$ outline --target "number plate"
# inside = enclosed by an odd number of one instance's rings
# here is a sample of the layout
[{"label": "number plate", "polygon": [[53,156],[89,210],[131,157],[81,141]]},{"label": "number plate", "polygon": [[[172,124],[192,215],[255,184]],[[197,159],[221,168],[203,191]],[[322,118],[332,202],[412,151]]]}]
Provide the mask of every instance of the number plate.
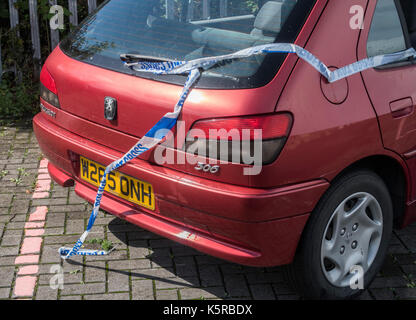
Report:
[{"label": "number plate", "polygon": [[[126,200],[152,210],[155,210],[155,200],[154,191],[152,185],[116,171],[112,171],[107,177],[107,184],[104,190]],[[80,175],[81,179],[90,183],[98,187],[105,171],[105,167],[102,165],[81,156],[80,159]]]}]

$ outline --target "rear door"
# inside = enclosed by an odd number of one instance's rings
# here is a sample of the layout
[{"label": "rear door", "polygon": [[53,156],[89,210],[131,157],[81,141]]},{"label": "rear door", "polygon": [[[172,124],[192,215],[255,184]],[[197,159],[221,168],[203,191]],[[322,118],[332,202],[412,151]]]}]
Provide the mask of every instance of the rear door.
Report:
[{"label": "rear door", "polygon": [[[408,60],[379,68],[371,69],[362,72],[363,79],[369,95],[379,119],[384,146],[402,155],[409,155],[416,151],[416,115],[415,111],[416,95],[416,66],[413,61]],[[368,7],[363,31],[360,40],[358,51],[358,58],[363,59],[373,56],[401,51],[411,47],[407,31],[406,21],[399,1],[385,0],[371,0]]]}]

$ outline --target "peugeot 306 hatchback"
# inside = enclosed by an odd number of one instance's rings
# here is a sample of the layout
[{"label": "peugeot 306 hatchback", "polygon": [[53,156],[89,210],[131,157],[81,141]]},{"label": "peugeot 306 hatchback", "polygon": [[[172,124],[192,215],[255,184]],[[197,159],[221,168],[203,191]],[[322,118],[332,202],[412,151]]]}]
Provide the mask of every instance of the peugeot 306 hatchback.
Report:
[{"label": "peugeot 306 hatchback", "polygon": [[[416,219],[416,115],[414,108],[416,97],[416,65],[410,59],[373,69],[330,83],[310,65],[293,54],[267,54],[259,56],[221,63],[203,72],[186,101],[171,140],[145,153],[109,175],[101,206],[107,212],[150,231],[214,256],[240,264],[260,267],[288,265],[288,274],[304,296],[322,298],[347,298],[356,295],[369,285],[382,266],[393,227],[402,228]],[[61,43],[48,58],[41,72],[41,111],[33,120],[34,130],[43,153],[49,160],[49,173],[57,183],[66,187],[75,185],[75,193],[93,203],[105,166],[124,155],[165,113],[173,111],[188,75],[164,75],[135,71],[125,65],[120,56],[135,54],[151,61],[184,61],[230,53],[249,47],[277,42],[294,43],[310,51],[333,70],[369,57],[406,50],[416,43],[416,5],[415,1],[367,0],[341,1],[330,0],[230,1],[213,0],[209,1],[110,0],[105,2]],[[248,135],[248,141],[261,146],[262,166],[257,174],[246,174],[244,169],[253,168],[253,163],[244,162],[240,153],[249,152],[227,136],[214,139],[191,139],[188,133],[194,129],[204,132],[214,129],[237,130],[237,138],[243,130],[262,130],[262,135]],[[215,149],[219,140],[229,146],[225,152]],[[174,161],[159,162],[159,157],[173,156]]]}]

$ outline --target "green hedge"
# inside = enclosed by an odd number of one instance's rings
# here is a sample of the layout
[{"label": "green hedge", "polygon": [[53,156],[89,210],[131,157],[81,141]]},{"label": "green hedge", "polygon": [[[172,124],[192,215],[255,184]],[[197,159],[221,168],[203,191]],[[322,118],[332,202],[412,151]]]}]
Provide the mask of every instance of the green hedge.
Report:
[{"label": "green hedge", "polygon": [[[31,119],[39,110],[39,74],[40,67],[50,53],[50,38],[49,19],[53,16],[49,14],[50,6],[48,0],[38,0],[38,13],[41,45],[42,43],[41,51],[42,61],[36,62],[33,58],[33,54],[29,13],[28,0],[17,0],[16,5],[19,12],[19,25],[15,30],[11,30],[9,16],[8,1],[0,0],[0,36],[3,70],[15,69],[18,73],[8,72],[4,74],[0,83],[0,124],[19,121],[24,122]],[[78,0],[78,17],[81,22],[88,14],[87,0]],[[65,29],[60,32],[60,38],[64,38],[71,28],[69,21],[69,11],[65,9]],[[58,4],[67,9],[68,4],[67,0],[58,0]],[[96,4],[100,4],[104,0],[98,0]]]}]

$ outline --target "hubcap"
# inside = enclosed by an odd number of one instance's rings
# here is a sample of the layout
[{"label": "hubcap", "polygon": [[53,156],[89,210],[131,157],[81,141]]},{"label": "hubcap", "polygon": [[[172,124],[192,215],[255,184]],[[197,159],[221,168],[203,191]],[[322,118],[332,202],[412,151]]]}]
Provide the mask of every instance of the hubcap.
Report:
[{"label": "hubcap", "polygon": [[351,195],[340,203],[329,220],[324,233],[321,246],[321,267],[328,281],[333,285],[339,287],[346,287],[350,285],[350,281],[355,272],[351,272],[354,266],[362,266],[364,273],[370,268],[377,254],[381,241],[383,226],[383,219],[381,207],[376,199],[369,193],[362,192]]}]

